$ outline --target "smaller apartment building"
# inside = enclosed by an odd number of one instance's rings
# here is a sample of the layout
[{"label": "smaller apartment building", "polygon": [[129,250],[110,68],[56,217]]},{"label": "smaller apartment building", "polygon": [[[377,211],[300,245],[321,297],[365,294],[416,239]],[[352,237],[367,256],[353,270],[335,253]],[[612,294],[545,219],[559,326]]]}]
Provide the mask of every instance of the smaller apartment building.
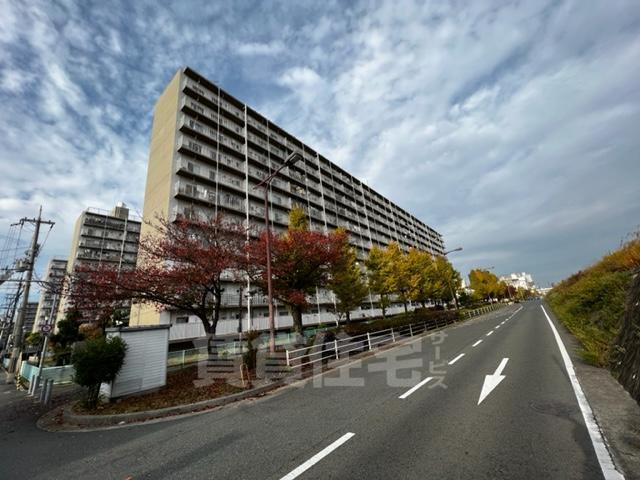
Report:
[{"label": "smaller apartment building", "polygon": [[64,281],[67,268],[67,259],[53,258],[48,262],[44,277],[44,281],[41,288],[36,316],[32,331],[37,332],[42,325],[52,323],[57,313],[60,302],[61,291]]},{"label": "smaller apartment building", "polygon": [[[67,268],[67,273],[72,276],[78,266],[86,266],[108,264],[123,270],[135,269],[137,258],[141,225],[141,219],[131,214],[125,204],[119,203],[111,211],[89,208],[82,213],[76,221]],[[64,298],[58,311],[57,321],[63,319],[69,303]]]},{"label": "smaller apartment building", "polygon": [[[23,330],[24,333],[31,332],[33,329],[36,317],[36,313],[38,308],[38,302],[28,302],[26,308],[24,317]],[[18,316],[20,313],[20,308],[18,311]]]}]

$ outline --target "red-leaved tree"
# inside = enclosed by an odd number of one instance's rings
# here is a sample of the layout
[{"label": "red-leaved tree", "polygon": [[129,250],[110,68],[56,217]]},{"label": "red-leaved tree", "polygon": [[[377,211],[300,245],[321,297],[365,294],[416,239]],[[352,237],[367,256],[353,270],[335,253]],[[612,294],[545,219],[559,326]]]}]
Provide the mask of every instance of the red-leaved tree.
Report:
[{"label": "red-leaved tree", "polygon": [[92,312],[93,317],[105,316],[124,300],[155,305],[159,309],[174,309],[197,316],[201,321],[207,334],[214,335],[218,324],[223,286],[223,275],[230,281],[238,271],[239,261],[244,259],[245,231],[241,225],[228,222],[219,217],[208,221],[203,221],[180,218],[172,222],[159,219],[154,223],[156,231],[141,238],[137,266],[133,271],[121,271],[107,265],[80,268],[72,282],[71,294],[72,304],[79,310]]},{"label": "red-leaved tree", "polygon": [[[293,318],[293,326],[295,331],[302,333],[302,315],[309,307],[308,297],[315,293],[315,287],[322,288],[328,286],[332,266],[340,260],[347,239],[345,232],[334,232],[329,234],[303,229],[291,229],[284,234],[271,236],[272,268],[272,281],[273,295],[288,308]],[[249,243],[247,248],[250,277],[265,293],[267,290],[266,257],[266,232],[260,238]]]}]

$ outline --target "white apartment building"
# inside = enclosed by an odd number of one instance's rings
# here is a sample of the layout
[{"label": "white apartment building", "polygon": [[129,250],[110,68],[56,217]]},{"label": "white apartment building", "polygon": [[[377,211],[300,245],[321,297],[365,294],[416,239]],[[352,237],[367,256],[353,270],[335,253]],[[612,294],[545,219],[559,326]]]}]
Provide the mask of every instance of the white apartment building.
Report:
[{"label": "white apartment building", "polygon": [[[143,212],[144,219],[159,217],[173,219],[180,215],[210,218],[220,213],[260,230],[264,227],[264,191],[253,187],[280,166],[291,152],[299,152],[303,159],[284,169],[271,184],[269,195],[270,218],[275,233],[287,230],[289,210],[295,205],[303,206],[308,216],[311,229],[327,231],[342,227],[348,232],[350,243],[356,248],[359,258],[364,258],[373,245],[385,246],[393,240],[406,249],[414,247],[436,254],[444,253],[443,238],[438,232],[372,189],[321,154],[190,68],[186,67],[178,70],[160,97],[155,108]],[[218,329],[220,333],[235,332],[246,310],[246,327],[266,329],[266,297],[254,294],[250,306],[239,285],[228,284],[223,299],[224,309]],[[172,323],[171,340],[196,337],[203,333],[198,320],[175,312],[162,312],[134,306],[131,313],[131,324]],[[333,299],[331,292],[318,291],[312,303],[315,308],[302,320],[306,323],[331,322],[335,317],[331,314]],[[281,327],[289,325],[291,320],[283,305],[276,308],[276,324]],[[374,299],[370,299],[355,316],[379,313]],[[143,223],[142,235],[150,227]]]}]

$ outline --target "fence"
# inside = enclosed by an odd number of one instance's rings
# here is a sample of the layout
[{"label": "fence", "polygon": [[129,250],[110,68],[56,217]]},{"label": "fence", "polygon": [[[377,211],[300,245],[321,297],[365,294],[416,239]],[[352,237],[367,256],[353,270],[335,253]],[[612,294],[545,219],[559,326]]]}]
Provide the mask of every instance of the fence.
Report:
[{"label": "fence", "polygon": [[[203,347],[179,351],[169,352],[168,357],[167,364],[169,368],[179,368],[207,360],[209,357],[208,347],[204,346]],[[234,342],[220,343],[216,346],[217,353],[220,357],[229,358],[240,355],[243,348],[246,348],[245,342],[232,341]],[[468,319],[480,315],[487,313],[498,308],[503,305],[497,304],[492,305],[472,310],[461,312],[464,319]],[[276,337],[276,345],[281,346],[292,345],[296,340],[296,335],[293,333],[285,333],[279,332]],[[413,329],[413,325],[419,326],[425,324],[427,330],[441,327],[453,323],[452,321],[445,323],[434,323],[434,319],[422,322],[417,322],[407,327]],[[329,328],[333,328],[333,324],[325,327],[306,328],[304,332],[306,338],[312,337],[321,331],[325,331]],[[256,340],[258,346],[258,350],[265,350],[268,346],[268,332],[263,332],[262,337]],[[393,331],[393,335],[396,335],[398,329]],[[375,337],[372,345],[376,345]],[[410,331],[412,336],[414,331]]]},{"label": "fence", "polygon": [[[41,379],[52,379],[55,384],[73,383],[73,376],[75,372],[73,365],[65,365],[67,366],[51,367],[46,367],[42,369]],[[38,372],[38,366],[24,362],[21,364],[20,375],[30,383],[32,379]]]},{"label": "fence", "polygon": [[[209,359],[209,354],[208,347],[204,346],[203,347],[179,351],[169,352],[167,363],[168,367],[173,368],[182,367]],[[240,355],[243,349],[246,348],[246,342],[232,341],[234,342],[217,343],[216,348],[217,353],[220,357],[229,358]],[[296,339],[295,333],[281,333],[276,334],[276,346],[291,345]],[[258,350],[266,350],[268,347],[268,332],[262,332],[262,336],[257,339],[254,342]],[[304,332],[305,337],[311,337],[322,331],[326,330],[328,327],[307,328]]]},{"label": "fence", "polygon": [[[286,360],[286,365],[291,368],[301,368],[316,363],[334,359],[338,360],[346,355],[368,351],[386,344],[395,343],[400,340],[408,338],[455,323],[456,319],[451,316],[443,316],[413,323],[406,325],[373,332],[369,332],[342,339],[336,339],[307,347],[289,350],[285,350]],[[493,305],[469,311],[462,312],[464,318],[466,319],[487,313],[500,308],[500,304]]]},{"label": "fence", "polygon": [[476,309],[462,312],[465,319],[471,318],[480,315],[485,314],[504,306],[503,304],[495,303],[490,305]]}]

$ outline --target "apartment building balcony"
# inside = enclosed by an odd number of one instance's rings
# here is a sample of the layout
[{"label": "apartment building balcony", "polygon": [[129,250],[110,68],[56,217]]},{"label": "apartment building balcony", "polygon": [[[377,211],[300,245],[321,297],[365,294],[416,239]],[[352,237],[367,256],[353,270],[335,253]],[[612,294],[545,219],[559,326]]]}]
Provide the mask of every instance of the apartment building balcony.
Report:
[{"label": "apartment building balcony", "polygon": [[198,97],[198,100],[208,104],[215,108],[220,107],[233,116],[240,120],[244,120],[244,112],[226,100],[220,97],[216,92],[212,92],[209,88],[204,85],[197,82],[191,78],[185,77],[182,82],[181,89],[184,92],[192,91],[194,95]]},{"label": "apartment building balcony", "polygon": [[269,166],[269,161],[268,157],[258,152],[253,148],[250,145],[247,152],[248,157],[258,163],[268,168]]},{"label": "apartment building balcony", "polygon": [[[213,144],[218,143],[239,152],[244,153],[244,130],[232,121],[221,117],[218,124],[218,115],[208,111],[203,107],[195,104],[191,104],[185,99],[185,110],[191,110],[191,114],[202,120],[202,122],[197,120],[189,115],[181,114],[178,121],[178,128],[181,132],[195,136],[201,137],[206,141]],[[194,111],[195,107],[199,107],[202,111]],[[206,118],[207,125],[203,124]],[[219,124],[223,129],[217,128]]]}]

